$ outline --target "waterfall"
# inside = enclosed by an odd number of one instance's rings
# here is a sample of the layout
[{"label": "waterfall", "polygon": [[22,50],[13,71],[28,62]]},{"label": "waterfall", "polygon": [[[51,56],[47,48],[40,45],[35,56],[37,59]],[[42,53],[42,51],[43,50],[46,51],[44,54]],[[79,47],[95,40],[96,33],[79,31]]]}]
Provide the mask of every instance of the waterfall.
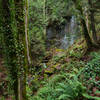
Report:
[{"label": "waterfall", "polygon": [[75,33],[75,29],[76,21],[74,16],[73,15],[70,22],[71,32],[72,34]]},{"label": "waterfall", "polygon": [[68,38],[66,34],[65,34],[63,38],[61,40],[61,46],[60,47],[61,49],[65,49],[66,46],[67,48],[68,44]]},{"label": "waterfall", "polygon": [[[53,25],[48,28],[47,31],[47,35],[48,43],[47,41],[48,47],[49,47],[53,45],[58,48],[62,49],[66,49],[71,45],[72,45],[77,38],[79,36],[76,36],[80,33],[76,30],[78,29],[78,25],[77,25],[75,16],[73,16],[69,19],[71,20],[68,20],[65,24],[58,26],[57,30]],[[50,42],[54,40],[53,44]]]},{"label": "waterfall", "polygon": [[66,49],[71,45],[73,44],[75,40],[76,30],[76,21],[74,16],[72,16],[69,23],[66,23],[65,27],[64,31],[65,29],[64,33],[65,31],[64,36],[61,40],[61,44],[60,48],[62,49]]}]

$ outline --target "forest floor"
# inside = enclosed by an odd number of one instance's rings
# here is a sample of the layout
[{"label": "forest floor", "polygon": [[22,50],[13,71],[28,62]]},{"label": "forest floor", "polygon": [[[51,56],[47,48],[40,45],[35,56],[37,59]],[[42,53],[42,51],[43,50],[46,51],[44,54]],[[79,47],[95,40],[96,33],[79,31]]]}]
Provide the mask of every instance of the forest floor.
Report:
[{"label": "forest floor", "polygon": [[[58,84],[65,84],[67,83],[63,81],[65,80],[60,79],[60,81],[56,82],[56,78],[54,77],[58,76],[60,78],[61,75],[68,75],[71,77],[70,81],[72,81],[72,76],[78,76],[76,75],[80,73],[80,70],[84,69],[85,70],[84,73],[81,73],[80,77],[77,81],[81,84],[81,83],[84,79],[85,82],[82,83],[82,84],[86,84],[85,85],[87,89],[86,90],[88,94],[84,95],[87,96],[85,97],[90,99],[85,99],[83,97],[83,96],[77,99],[78,100],[95,100],[100,100],[100,97],[99,99],[98,98],[100,95],[100,93],[96,94],[95,92],[98,90],[99,91],[100,82],[99,84],[100,78],[98,72],[98,70],[100,67],[100,49],[92,47],[91,48],[91,49],[87,51],[87,47],[86,43],[84,39],[79,39],[71,46],[66,50],[54,48],[48,51],[48,52],[45,58],[44,57],[44,62],[42,66],[42,69],[38,70],[36,74],[34,75],[30,75],[31,79],[29,83],[27,88],[29,93],[28,95],[30,99],[33,94],[34,100],[47,100],[47,98],[52,98],[49,100],[58,100],[56,96],[57,94],[55,93],[57,88],[59,87],[55,87],[60,85]],[[76,90],[76,91],[80,91],[79,94],[81,94],[81,92],[80,90]],[[61,95],[63,96],[67,94],[67,93],[65,90],[66,94]],[[98,86],[98,87],[94,85],[97,84]],[[88,69],[90,71],[87,73]],[[61,93],[62,93],[65,91],[63,90]],[[54,92],[54,95],[51,94]],[[78,80],[82,79],[80,81]],[[75,82],[74,80],[73,84]],[[59,90],[63,88],[58,89]],[[51,96],[49,95],[50,93],[51,95]],[[71,94],[70,96],[72,97]],[[90,97],[93,96],[95,97]],[[65,100],[67,99],[62,99]],[[70,99],[73,100],[75,99]],[[99,68],[97,69],[95,68]],[[51,87],[50,85],[51,83]],[[31,98],[30,100],[32,100]],[[89,67],[90,66],[92,67]],[[92,73],[94,74],[91,74]],[[84,78],[83,77],[84,75]],[[28,78],[29,80],[29,77]],[[76,83],[75,84],[76,86]]]},{"label": "forest floor", "polygon": [[12,100],[10,96],[8,96],[7,89],[8,82],[7,79],[7,71],[3,64],[3,59],[1,55],[0,57],[0,100],[4,100],[4,96],[5,98],[5,100]]},{"label": "forest floor", "polygon": [[[48,94],[45,93],[49,92],[47,93],[52,92],[56,90],[50,91],[48,90],[52,88],[47,84],[53,84],[51,85],[55,88],[58,88],[59,84],[57,84],[65,81],[63,80],[65,76],[64,75],[72,75],[69,77],[71,77],[70,82],[72,79],[72,77],[78,74],[79,74],[80,70],[82,69],[86,70],[83,74],[89,77],[86,81],[84,77],[80,75],[80,79],[78,80],[82,79],[86,82],[81,84],[85,84],[86,88],[87,86],[86,92],[87,90],[89,94],[90,92],[90,95],[95,97],[94,99],[84,99],[85,100],[100,100],[100,99],[95,99],[97,97],[100,97],[100,93],[95,94],[96,90],[100,90],[100,87],[99,89],[100,84],[99,82],[100,80],[98,69],[95,69],[95,67],[99,68],[100,67],[100,49],[96,48],[91,48],[90,51],[87,51],[87,46],[85,41],[83,40],[85,39],[80,39],[82,40],[78,40],[71,46],[66,50],[54,48],[48,51],[43,61],[43,63],[41,63],[42,68],[34,70],[27,78],[28,78],[27,91],[29,99],[30,100],[47,100],[47,99],[39,99],[33,99],[34,97],[34,95],[39,97],[40,95],[38,95],[40,92],[41,91],[41,96],[43,93],[44,98],[46,95],[48,98]],[[9,93],[7,92],[8,82],[9,82],[7,78],[7,71],[3,64],[3,59],[0,55],[0,100],[14,100],[10,97],[12,96],[8,96]],[[58,82],[55,81],[55,77],[58,75],[59,77],[64,76],[63,79],[58,80]],[[48,100],[57,100],[59,99],[57,99],[52,98]],[[83,100],[83,97],[79,99],[74,99],[77,100]],[[91,84],[95,84],[99,85],[99,86],[98,87]],[[89,70],[88,74],[87,75],[86,71]],[[93,73],[93,77],[89,74]],[[43,88],[47,89],[43,92]],[[86,95],[86,97],[90,98],[92,97],[90,97]],[[34,71],[36,72],[35,75],[34,73],[33,75]],[[51,93],[51,98],[52,96],[52,94],[54,93]],[[5,98],[5,99],[3,98],[4,96]],[[91,54],[92,52],[92,56]],[[78,82],[80,82],[79,80]],[[99,67],[98,66],[99,64]],[[93,69],[90,69],[91,68]],[[63,75],[62,74],[63,72]],[[98,76],[95,76],[96,75]],[[74,81],[73,82],[74,84]],[[66,85],[66,82],[65,83]],[[55,95],[56,97],[56,94]]]}]

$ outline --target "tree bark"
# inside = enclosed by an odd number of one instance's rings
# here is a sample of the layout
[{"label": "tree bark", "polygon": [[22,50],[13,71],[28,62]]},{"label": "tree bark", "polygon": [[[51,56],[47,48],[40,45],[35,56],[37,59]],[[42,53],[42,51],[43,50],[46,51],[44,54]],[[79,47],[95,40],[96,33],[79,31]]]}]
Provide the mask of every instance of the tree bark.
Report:
[{"label": "tree bark", "polygon": [[89,9],[90,13],[90,23],[91,21],[90,25],[90,29],[92,32],[92,38],[95,44],[97,44],[97,38],[95,25],[94,12],[93,7],[92,0],[88,0],[88,3],[90,7],[90,11]]},{"label": "tree bark", "polygon": [[83,34],[85,38],[88,48],[90,48],[92,44],[92,42],[89,34],[88,31],[85,20],[83,17],[84,16],[83,12],[82,7],[79,2],[80,1],[75,0],[71,0],[74,2],[76,8],[80,13],[81,17],[80,18],[81,25],[83,30]]},{"label": "tree bark", "polygon": [[27,100],[26,93],[26,76],[28,64],[27,59],[28,61],[27,56],[27,55],[29,56],[27,52],[28,48],[28,42],[27,44],[28,40],[25,38],[27,38],[26,36],[28,32],[27,27],[27,17],[28,19],[27,14],[25,11],[27,10],[24,8],[28,8],[26,6],[27,0],[15,0],[15,1],[16,17],[15,15],[17,23],[17,33],[18,31],[17,36],[18,47],[19,51],[18,49],[18,55],[17,53],[18,60],[19,70],[18,70],[20,74],[19,77],[19,89],[18,87],[19,94],[18,96],[19,100]]},{"label": "tree bark", "polygon": [[46,0],[44,0],[43,12],[44,20],[44,40],[46,40]]},{"label": "tree bark", "polygon": [[13,23],[14,19],[13,21],[11,14],[12,15],[10,8],[10,5],[9,0],[3,0],[1,1],[2,7],[2,14],[3,18],[2,16],[3,20],[2,22],[3,32],[3,37],[4,47],[3,45],[4,49],[3,48],[4,52],[4,57],[7,68],[11,77],[10,78],[12,79],[13,83],[12,89],[13,88],[16,99],[17,100],[18,100],[18,86],[17,73],[17,69],[16,62],[15,62],[17,57],[16,54],[15,37],[15,33],[13,33],[14,29],[11,27],[13,27]]},{"label": "tree bark", "polygon": [[29,47],[28,34],[28,0],[26,0],[25,5],[25,31],[26,43],[27,51],[27,55],[29,66],[31,64],[31,60],[30,56]]},{"label": "tree bark", "polygon": [[84,13],[86,17],[86,24],[88,32],[89,33],[90,33],[89,22],[89,15],[87,11],[87,7],[85,7]]}]

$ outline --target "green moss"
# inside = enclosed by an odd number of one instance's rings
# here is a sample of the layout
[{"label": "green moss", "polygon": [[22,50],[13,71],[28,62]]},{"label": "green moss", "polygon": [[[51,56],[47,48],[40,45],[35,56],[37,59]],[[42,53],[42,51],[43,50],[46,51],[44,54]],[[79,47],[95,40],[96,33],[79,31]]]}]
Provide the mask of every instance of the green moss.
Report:
[{"label": "green moss", "polygon": [[51,74],[54,73],[54,68],[51,67],[46,69],[45,70],[44,72],[47,74]]},{"label": "green moss", "polygon": [[71,56],[75,57],[80,58],[87,52],[87,48],[86,41],[83,39],[78,40],[74,45],[73,43],[73,46],[67,51],[69,52],[69,56]]}]

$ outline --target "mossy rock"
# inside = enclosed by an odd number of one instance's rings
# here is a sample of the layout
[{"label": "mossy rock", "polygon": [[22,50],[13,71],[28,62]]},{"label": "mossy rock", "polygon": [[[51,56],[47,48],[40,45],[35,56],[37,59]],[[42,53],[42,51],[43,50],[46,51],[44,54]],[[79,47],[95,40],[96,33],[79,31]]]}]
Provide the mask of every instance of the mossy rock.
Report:
[{"label": "mossy rock", "polygon": [[54,56],[53,56],[52,60],[58,62],[60,60],[65,58],[66,57],[66,53],[64,52],[59,52]]},{"label": "mossy rock", "polygon": [[71,48],[67,51],[69,54],[69,56],[71,56],[75,57],[80,58],[86,53],[87,49],[87,45],[85,40],[84,39],[80,39],[75,43],[73,44]]},{"label": "mossy rock", "polygon": [[46,69],[45,69],[44,73],[48,74],[52,74],[56,71],[61,69],[61,65],[62,64],[58,63],[54,65]]},{"label": "mossy rock", "polygon": [[44,73],[49,74],[53,74],[55,70],[53,69],[55,68],[50,67],[46,69],[45,68]]},{"label": "mossy rock", "polygon": [[65,50],[63,49],[57,49],[54,51],[59,52],[65,52]]}]

